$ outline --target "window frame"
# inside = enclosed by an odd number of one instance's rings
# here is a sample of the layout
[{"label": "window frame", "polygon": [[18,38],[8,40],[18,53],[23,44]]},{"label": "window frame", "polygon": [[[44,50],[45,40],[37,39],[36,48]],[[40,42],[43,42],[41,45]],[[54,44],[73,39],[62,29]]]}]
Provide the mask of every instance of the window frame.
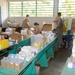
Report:
[{"label": "window frame", "polygon": [[[10,15],[10,7],[9,7],[9,4],[10,2],[18,2],[18,1],[8,1],[8,17],[11,17],[11,15]],[[25,17],[23,16],[23,1],[19,1],[19,2],[21,2],[21,16],[18,16],[18,17]],[[35,17],[38,17],[37,15],[37,0],[29,0],[29,1],[35,1],[36,4],[36,7],[35,7],[36,9],[35,10],[36,10]],[[54,5],[55,0],[53,0],[53,6],[52,7],[53,7],[53,15],[52,16],[49,16],[49,17],[53,17],[54,16],[54,6],[56,6]],[[43,16],[39,16],[39,17],[43,17]],[[44,16],[44,17],[48,17],[48,16]],[[12,16],[12,17],[15,17],[15,16]],[[28,1],[28,0],[25,1]],[[34,16],[31,16],[34,17]]]},{"label": "window frame", "polygon": [[[48,14],[46,17],[53,17],[54,15],[54,4],[55,0],[53,0],[53,7],[52,5],[53,9],[52,8],[53,11],[52,16],[47,16],[50,15],[52,14]],[[38,14],[38,1],[41,1],[39,0],[35,1],[37,2],[37,17],[39,17]],[[41,17],[45,17],[46,16],[39,16]],[[47,12],[50,13],[50,11]],[[49,5],[49,7],[50,7],[50,6]]]},{"label": "window frame", "polygon": [[[74,13],[73,16],[70,14],[69,13],[71,13],[70,11],[68,14],[67,12],[64,13],[64,15],[62,14],[63,17],[74,17]],[[63,13],[63,12],[59,11],[60,8],[59,6],[60,4],[59,0],[58,0],[58,12],[60,12]],[[66,9],[69,9],[69,8],[66,8]],[[66,16],[63,16],[66,15]],[[75,1],[74,1],[75,2]],[[75,4],[75,3],[74,3]],[[73,9],[72,9],[73,10]],[[67,13],[67,14],[66,13]],[[68,15],[68,16],[67,16]]]},{"label": "window frame", "polygon": [[[22,5],[22,1],[9,1],[8,4],[8,17],[22,17]],[[10,4],[9,3],[11,2],[21,2],[21,12],[20,10],[21,14],[21,15],[17,16],[10,16]]]}]

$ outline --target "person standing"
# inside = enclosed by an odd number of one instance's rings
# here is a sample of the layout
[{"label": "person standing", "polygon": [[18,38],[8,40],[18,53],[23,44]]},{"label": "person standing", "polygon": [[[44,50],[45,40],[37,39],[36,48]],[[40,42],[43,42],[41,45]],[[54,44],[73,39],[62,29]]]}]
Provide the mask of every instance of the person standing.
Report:
[{"label": "person standing", "polygon": [[62,38],[63,34],[63,21],[61,17],[61,12],[58,12],[58,14],[54,21],[54,22],[56,25],[56,30],[58,37],[58,47],[61,48],[63,44]]},{"label": "person standing", "polygon": [[29,22],[29,15],[26,15],[25,19],[24,19],[22,24],[22,28],[29,28],[30,27]]}]

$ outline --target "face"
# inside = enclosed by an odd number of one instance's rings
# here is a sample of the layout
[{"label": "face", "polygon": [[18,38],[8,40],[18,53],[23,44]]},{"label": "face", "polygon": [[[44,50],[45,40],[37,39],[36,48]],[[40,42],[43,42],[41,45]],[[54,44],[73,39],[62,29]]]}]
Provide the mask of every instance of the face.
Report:
[{"label": "face", "polygon": [[29,14],[27,17],[29,18]]},{"label": "face", "polygon": [[38,25],[34,25],[34,27],[38,27]]}]

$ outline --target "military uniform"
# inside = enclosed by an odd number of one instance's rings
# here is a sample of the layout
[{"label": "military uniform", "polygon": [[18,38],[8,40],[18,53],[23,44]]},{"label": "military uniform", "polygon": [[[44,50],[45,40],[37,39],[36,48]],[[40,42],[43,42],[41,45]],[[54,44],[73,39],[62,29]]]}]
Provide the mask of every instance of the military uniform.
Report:
[{"label": "military uniform", "polygon": [[56,29],[58,37],[58,43],[60,47],[62,43],[63,44],[62,38],[63,32],[63,23],[62,18],[58,17],[56,17],[55,22],[57,26]]},{"label": "military uniform", "polygon": [[23,28],[28,28],[29,27],[28,24],[29,20],[30,19],[26,18],[24,19],[22,24]]}]

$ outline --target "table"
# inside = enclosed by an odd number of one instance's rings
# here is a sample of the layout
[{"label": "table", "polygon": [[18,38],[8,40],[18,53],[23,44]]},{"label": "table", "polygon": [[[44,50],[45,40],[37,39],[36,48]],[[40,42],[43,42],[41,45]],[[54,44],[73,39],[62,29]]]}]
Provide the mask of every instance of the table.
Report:
[{"label": "table", "polygon": [[57,36],[53,39],[54,40],[48,43],[42,48],[40,49],[38,54],[33,57],[29,62],[24,62],[24,63],[21,69],[20,70],[16,70],[8,68],[3,68],[5,67],[0,66],[0,75],[37,75],[35,66],[35,62],[39,61],[40,65],[40,66],[44,67],[48,67],[48,63],[46,53],[47,53],[51,56],[53,57],[51,58],[54,58],[54,54],[53,47],[57,47]]},{"label": "table", "polygon": [[[28,38],[18,43],[8,47],[1,50],[0,51],[6,50],[6,51],[0,54],[0,56],[1,56],[7,53],[10,54],[16,54],[17,53],[17,49],[20,47],[25,45],[25,46],[30,44],[30,38]],[[10,48],[12,47],[14,48],[9,50],[9,48]]]},{"label": "table", "polygon": [[71,58],[70,56],[67,60],[62,72],[61,71],[61,75],[75,75],[75,69],[69,68],[67,66],[68,62],[71,62]]},{"label": "table", "polygon": [[[0,53],[1,51],[0,56],[1,56],[7,53],[8,52],[10,52],[9,48],[13,47],[13,49],[15,45],[16,46],[16,44],[11,46],[10,46],[6,48],[2,49],[0,49]],[[4,50],[5,50],[5,51],[4,52]]]}]

